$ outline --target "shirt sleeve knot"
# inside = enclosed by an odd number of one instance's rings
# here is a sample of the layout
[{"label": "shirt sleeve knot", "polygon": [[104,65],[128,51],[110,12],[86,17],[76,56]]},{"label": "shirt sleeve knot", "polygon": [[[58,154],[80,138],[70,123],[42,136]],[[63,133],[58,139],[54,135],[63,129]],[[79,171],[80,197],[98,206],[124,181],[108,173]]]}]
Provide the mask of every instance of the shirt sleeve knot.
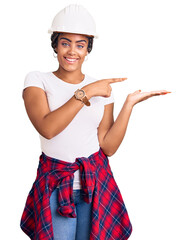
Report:
[{"label": "shirt sleeve knot", "polygon": [[71,218],[75,218],[77,217],[76,214],[75,209],[75,205],[74,203],[70,203],[70,205],[60,206],[58,207],[57,211],[60,215]]}]

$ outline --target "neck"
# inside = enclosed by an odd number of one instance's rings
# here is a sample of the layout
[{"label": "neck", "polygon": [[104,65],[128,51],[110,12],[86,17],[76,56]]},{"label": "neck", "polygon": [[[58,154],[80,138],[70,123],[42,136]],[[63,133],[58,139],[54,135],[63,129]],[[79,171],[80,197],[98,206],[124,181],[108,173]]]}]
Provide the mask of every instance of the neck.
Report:
[{"label": "neck", "polygon": [[58,70],[54,72],[53,73],[59,78],[66,82],[74,84],[80,83],[84,79],[84,75],[81,71],[81,69],[79,70],[73,71],[71,72],[67,71],[59,66]]}]

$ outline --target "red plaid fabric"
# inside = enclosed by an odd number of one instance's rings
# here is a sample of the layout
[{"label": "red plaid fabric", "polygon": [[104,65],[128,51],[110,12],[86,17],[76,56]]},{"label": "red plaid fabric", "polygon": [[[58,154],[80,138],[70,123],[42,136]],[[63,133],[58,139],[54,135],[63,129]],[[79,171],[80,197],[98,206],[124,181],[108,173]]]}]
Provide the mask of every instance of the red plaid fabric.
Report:
[{"label": "red plaid fabric", "polygon": [[90,240],[124,240],[128,239],[132,231],[132,227],[128,215],[127,211],[120,192],[112,173],[107,156],[103,152],[100,147],[99,151],[94,153],[87,158],[83,157],[76,158],[74,163],[64,161],[47,156],[42,152],[38,166],[36,179],[28,196],[21,220],[21,229],[33,240],[54,240],[50,204],[50,197],[55,188],[59,186],[59,205],[57,211],[63,216],[74,218],[76,217],[75,211],[75,207],[73,199],[73,184],[74,172],[79,169],[83,193],[84,193],[84,201],[88,203],[93,202],[92,211],[92,224]]}]

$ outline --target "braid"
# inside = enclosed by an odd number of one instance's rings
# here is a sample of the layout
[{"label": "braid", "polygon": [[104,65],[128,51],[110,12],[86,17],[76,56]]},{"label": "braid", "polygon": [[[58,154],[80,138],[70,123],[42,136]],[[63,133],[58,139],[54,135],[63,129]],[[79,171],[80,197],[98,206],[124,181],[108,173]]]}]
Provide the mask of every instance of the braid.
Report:
[{"label": "braid", "polygon": [[89,54],[92,50],[93,46],[93,38],[95,37],[88,37],[88,41],[89,39],[88,44],[88,48],[87,49]]},{"label": "braid", "polygon": [[61,33],[55,32],[53,32],[51,36],[51,45],[55,53],[57,53],[55,49],[57,47],[58,39],[58,38]]}]

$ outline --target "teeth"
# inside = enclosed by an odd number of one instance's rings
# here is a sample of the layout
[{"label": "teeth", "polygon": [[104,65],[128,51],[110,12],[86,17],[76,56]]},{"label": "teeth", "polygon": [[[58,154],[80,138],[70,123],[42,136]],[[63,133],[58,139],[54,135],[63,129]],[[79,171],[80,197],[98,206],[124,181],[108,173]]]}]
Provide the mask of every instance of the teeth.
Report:
[{"label": "teeth", "polygon": [[66,60],[72,62],[74,62],[78,59],[74,59],[66,58]]}]

